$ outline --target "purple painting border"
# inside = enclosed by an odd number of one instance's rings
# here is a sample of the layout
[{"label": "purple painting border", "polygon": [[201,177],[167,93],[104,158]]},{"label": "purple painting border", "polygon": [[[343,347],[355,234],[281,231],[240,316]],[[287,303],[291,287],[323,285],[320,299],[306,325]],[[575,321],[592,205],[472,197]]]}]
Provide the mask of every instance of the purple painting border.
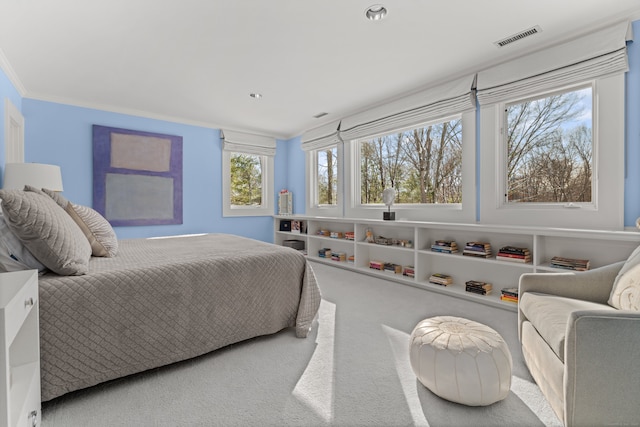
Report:
[{"label": "purple painting border", "polygon": [[[179,136],[132,130],[97,125],[93,125],[93,208],[107,219],[112,226],[134,226],[183,224],[183,190],[182,175],[183,163],[182,152],[183,138]],[[114,174],[137,175],[167,177],[172,178],[174,183],[173,196],[173,219],[157,219],[113,220],[106,217],[106,202],[107,198],[106,187],[106,173]],[[111,143],[111,133],[131,135],[156,137],[171,140],[170,172],[156,172],[141,170],[135,170],[111,167],[110,163]]]}]

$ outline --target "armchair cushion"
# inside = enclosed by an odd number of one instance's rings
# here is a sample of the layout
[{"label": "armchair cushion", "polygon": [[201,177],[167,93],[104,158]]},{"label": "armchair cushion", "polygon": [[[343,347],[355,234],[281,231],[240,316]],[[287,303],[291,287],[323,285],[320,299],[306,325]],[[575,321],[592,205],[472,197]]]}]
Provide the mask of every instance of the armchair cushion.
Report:
[{"label": "armchair cushion", "polygon": [[615,279],[614,284],[608,302],[612,307],[623,310],[640,311],[640,245],[631,254],[620,270]]},{"label": "armchair cushion", "polygon": [[521,297],[519,303],[520,309],[539,334],[554,352],[559,359],[564,363],[565,355],[565,341],[568,321],[572,313],[579,310],[591,310],[616,311],[614,308],[604,304],[546,294],[531,292],[526,292]]}]

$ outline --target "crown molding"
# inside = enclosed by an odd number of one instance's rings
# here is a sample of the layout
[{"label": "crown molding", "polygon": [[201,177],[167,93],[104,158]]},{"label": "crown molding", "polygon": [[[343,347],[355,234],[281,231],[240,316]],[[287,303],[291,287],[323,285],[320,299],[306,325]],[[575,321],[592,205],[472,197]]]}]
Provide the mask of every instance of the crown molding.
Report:
[{"label": "crown molding", "polygon": [[0,68],[6,75],[10,81],[16,89],[21,97],[25,97],[27,92],[24,86],[6,57],[3,50],[0,48]]}]

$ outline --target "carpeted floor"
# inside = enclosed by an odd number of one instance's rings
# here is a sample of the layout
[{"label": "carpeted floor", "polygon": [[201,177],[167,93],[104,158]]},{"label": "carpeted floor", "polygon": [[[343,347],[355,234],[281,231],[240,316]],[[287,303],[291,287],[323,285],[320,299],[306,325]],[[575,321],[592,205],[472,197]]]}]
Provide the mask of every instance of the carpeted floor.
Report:
[{"label": "carpeted floor", "polygon": [[[561,424],[532,380],[523,361],[517,338],[516,313],[471,302],[320,264],[313,263],[323,295],[320,314],[308,339],[297,339],[293,329],[237,344],[195,359],[118,380],[64,396],[43,405],[43,427],[108,426],[444,426],[557,426]],[[424,318],[444,314],[465,317],[489,325],[501,334],[508,343],[514,361],[511,391],[507,399],[486,407],[469,407],[444,400],[434,395],[417,381],[409,363],[409,335],[416,324]]]}]

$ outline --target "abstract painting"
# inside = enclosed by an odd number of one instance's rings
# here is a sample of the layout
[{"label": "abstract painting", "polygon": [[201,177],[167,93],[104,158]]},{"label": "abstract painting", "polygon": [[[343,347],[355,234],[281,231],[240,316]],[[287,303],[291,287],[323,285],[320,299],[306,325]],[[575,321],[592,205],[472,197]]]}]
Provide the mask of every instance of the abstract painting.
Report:
[{"label": "abstract painting", "polygon": [[93,125],[93,201],[94,209],[99,212],[114,226],[125,226],[182,224],[182,137],[148,132]]}]

